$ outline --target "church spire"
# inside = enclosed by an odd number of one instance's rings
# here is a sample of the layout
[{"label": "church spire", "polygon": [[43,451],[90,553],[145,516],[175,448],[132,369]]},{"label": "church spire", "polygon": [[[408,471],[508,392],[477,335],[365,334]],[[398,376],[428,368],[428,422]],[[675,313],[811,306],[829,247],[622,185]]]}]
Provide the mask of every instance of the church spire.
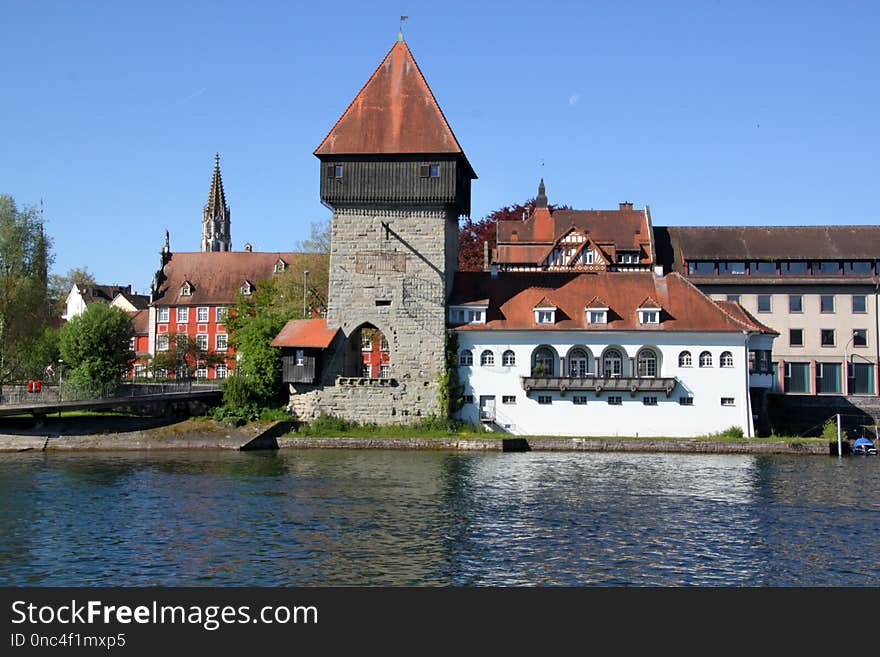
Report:
[{"label": "church spire", "polygon": [[208,199],[203,211],[203,219],[201,251],[231,251],[230,218],[231,214],[226,202],[219,162],[219,153],[215,153],[215,164]]},{"label": "church spire", "polygon": [[546,194],[545,185],[543,178],[541,178],[538,188],[538,194],[535,199],[535,208],[544,208],[548,207],[548,199]]}]

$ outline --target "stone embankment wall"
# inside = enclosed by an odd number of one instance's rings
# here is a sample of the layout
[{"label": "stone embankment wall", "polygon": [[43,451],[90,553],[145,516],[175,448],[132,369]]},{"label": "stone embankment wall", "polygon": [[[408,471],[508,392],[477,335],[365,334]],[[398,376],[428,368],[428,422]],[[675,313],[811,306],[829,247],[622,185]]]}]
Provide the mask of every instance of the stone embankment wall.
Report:
[{"label": "stone embankment wall", "polygon": [[436,381],[425,380],[404,382],[375,379],[343,379],[351,382],[309,389],[291,395],[288,407],[296,419],[306,421],[314,420],[322,413],[365,423],[370,422],[382,425],[389,424],[410,424],[431,413],[438,413],[438,385]]},{"label": "stone embankment wall", "polygon": [[671,453],[732,454],[772,454],[829,455],[828,443],[810,443],[752,440],[736,441],[664,440],[611,440],[568,438],[542,438],[532,439],[510,438],[413,438],[341,437],[306,437],[287,436],[278,438],[278,448],[319,449],[410,449],[512,451],[561,451]]}]

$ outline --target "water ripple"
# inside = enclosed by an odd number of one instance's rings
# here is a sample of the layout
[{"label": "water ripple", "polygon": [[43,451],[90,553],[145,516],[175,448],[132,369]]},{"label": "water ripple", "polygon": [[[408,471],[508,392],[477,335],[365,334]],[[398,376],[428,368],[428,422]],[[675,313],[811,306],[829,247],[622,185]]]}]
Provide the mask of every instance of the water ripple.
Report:
[{"label": "water ripple", "polygon": [[827,459],[819,457],[549,453],[520,454],[319,450],[275,453],[0,454],[0,585],[84,586],[145,585],[515,585],[688,586],[878,586],[880,573],[874,556],[880,552],[880,462],[875,459]]}]

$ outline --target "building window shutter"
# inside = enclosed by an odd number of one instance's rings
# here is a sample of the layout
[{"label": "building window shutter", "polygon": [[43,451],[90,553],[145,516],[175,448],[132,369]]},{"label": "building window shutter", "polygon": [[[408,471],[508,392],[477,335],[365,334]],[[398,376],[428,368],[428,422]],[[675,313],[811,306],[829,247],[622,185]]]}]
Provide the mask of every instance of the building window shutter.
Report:
[{"label": "building window shutter", "polygon": [[430,166],[428,165],[420,165],[419,170],[419,174],[421,178],[426,178],[430,177]]}]

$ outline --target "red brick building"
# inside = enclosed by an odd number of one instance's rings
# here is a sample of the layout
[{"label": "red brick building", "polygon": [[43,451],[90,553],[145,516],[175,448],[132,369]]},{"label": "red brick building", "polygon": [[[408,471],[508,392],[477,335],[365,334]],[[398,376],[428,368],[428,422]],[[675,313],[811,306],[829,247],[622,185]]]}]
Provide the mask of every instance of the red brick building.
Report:
[{"label": "red brick building", "polygon": [[[229,341],[226,319],[231,307],[235,305],[240,295],[253,296],[262,282],[285,271],[297,254],[290,252],[194,252],[172,253],[167,249],[163,254],[163,267],[157,274],[153,299],[149,312],[147,341],[150,355],[174,351],[176,336],[187,336],[195,341],[199,350],[216,358],[215,354],[226,357],[215,363],[195,363],[197,378],[225,378],[235,366],[235,353]],[[171,375],[172,371],[157,374]]]}]

